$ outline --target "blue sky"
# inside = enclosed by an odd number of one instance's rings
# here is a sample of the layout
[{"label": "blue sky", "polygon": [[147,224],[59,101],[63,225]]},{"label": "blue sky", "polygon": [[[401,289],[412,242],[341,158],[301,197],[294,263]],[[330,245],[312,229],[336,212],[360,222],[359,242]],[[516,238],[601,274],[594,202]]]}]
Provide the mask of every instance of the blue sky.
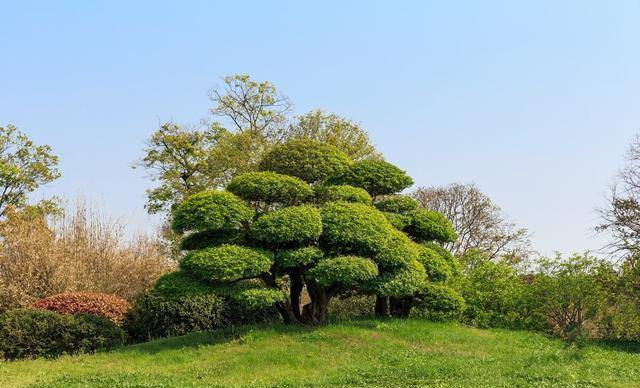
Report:
[{"label": "blue sky", "polygon": [[141,154],[143,143],[160,121],[171,119],[181,123],[197,123],[211,107],[206,92],[225,75],[245,72],[260,80],[270,80],[294,101],[296,114],[320,107],[360,122],[389,160],[407,170],[419,186],[475,181],[514,221],[534,232],[534,247],[546,255],[556,250],[568,252],[597,248],[603,243],[590,232],[597,219],[594,208],[603,204],[607,188],[621,163],[627,142],[640,127],[640,1],[521,1],[309,2],[153,1],[37,2],[0,0],[0,123],[14,123],[38,142],[50,144],[61,158],[63,178],[36,194],[36,198],[56,193],[71,199],[79,195],[102,205],[110,214],[130,220],[133,227],[151,229],[158,219],[147,217],[143,208],[148,180],[130,166]]}]

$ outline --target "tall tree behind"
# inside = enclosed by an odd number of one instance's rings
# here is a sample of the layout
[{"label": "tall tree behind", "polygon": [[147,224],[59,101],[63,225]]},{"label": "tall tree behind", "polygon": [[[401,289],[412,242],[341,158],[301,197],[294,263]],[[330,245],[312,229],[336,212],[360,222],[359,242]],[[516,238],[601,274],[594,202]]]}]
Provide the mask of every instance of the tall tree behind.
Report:
[{"label": "tall tree behind", "polygon": [[360,160],[370,158],[381,159],[382,155],[378,152],[372,143],[366,131],[358,124],[352,121],[334,114],[325,112],[318,109],[309,112],[298,117],[296,122],[290,125],[286,134],[287,139],[298,138],[306,138],[330,144],[336,147],[344,152],[354,160]]},{"label": "tall tree behind", "polygon": [[601,232],[608,232],[611,236],[611,242],[605,247],[609,252],[616,255],[637,260],[640,252],[640,134],[637,134],[630,144],[625,157],[626,164],[618,173],[615,182],[611,188],[607,206],[598,210],[602,221],[595,229]]},{"label": "tall tree behind", "polygon": [[60,177],[60,173],[57,167],[59,160],[52,152],[51,147],[47,145],[35,145],[27,136],[22,133],[12,123],[4,127],[0,126],[0,216],[4,216],[9,206],[19,208],[27,204],[28,195],[42,185],[46,184]]},{"label": "tall tree behind", "polygon": [[511,262],[520,262],[530,254],[529,232],[523,228],[519,228],[513,223],[507,220],[497,205],[487,196],[480,191],[475,184],[463,184],[455,183],[447,186],[437,187],[418,188],[412,195],[423,206],[442,213],[452,222],[459,237],[457,241],[449,244],[448,248],[456,255],[461,255],[471,249],[478,249],[484,252],[490,259],[503,258]]}]

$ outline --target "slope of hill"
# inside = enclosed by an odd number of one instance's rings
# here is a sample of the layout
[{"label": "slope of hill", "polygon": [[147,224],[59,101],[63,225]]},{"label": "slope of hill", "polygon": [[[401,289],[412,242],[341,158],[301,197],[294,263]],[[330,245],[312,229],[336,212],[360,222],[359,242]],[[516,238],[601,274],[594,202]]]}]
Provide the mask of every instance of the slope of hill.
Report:
[{"label": "slope of hill", "polygon": [[245,386],[267,387],[338,386],[356,387],[365,386],[391,387],[430,386],[438,387],[531,386],[608,386],[621,387],[640,386],[640,349],[605,346],[593,344],[577,349],[566,346],[563,342],[534,333],[497,330],[480,330],[455,324],[426,322],[417,320],[365,321],[336,323],[318,328],[287,327],[278,325],[264,328],[249,327],[212,333],[200,333],[128,347],[112,352],[93,355],[69,356],[52,361],[36,360],[0,363],[0,386],[85,387],[222,387]]}]

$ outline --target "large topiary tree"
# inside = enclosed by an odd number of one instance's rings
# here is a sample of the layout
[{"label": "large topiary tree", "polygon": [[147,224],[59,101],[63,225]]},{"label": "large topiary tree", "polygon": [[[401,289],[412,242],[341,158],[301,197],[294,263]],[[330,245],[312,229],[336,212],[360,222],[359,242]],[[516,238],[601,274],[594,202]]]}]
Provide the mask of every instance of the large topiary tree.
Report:
[{"label": "large topiary tree", "polygon": [[[298,139],[279,145],[266,154],[260,165],[262,171],[247,173],[234,178],[223,191],[207,191],[190,196],[177,207],[173,214],[173,229],[184,236],[182,248],[187,251],[180,264],[181,279],[188,278],[249,307],[274,305],[286,323],[320,323],[326,320],[327,307],[332,298],[361,294],[377,295],[377,312],[382,315],[407,315],[416,300],[421,300],[433,282],[444,282],[454,271],[453,258],[436,243],[456,239],[452,226],[441,214],[418,208],[414,200],[396,194],[414,183],[404,171],[382,160],[363,160],[355,162],[335,147],[309,140]],[[306,288],[310,301],[301,307],[302,294]]]}]

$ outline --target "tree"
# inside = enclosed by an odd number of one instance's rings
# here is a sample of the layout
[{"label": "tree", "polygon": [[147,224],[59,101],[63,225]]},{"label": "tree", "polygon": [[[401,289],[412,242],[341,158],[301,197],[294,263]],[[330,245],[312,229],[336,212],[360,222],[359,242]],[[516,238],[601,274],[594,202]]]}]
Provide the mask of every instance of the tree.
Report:
[{"label": "tree", "polygon": [[616,181],[611,188],[607,206],[598,210],[602,221],[595,229],[600,232],[609,233],[612,241],[606,245],[605,250],[636,262],[640,251],[640,134],[637,134],[630,144],[625,157],[625,166],[617,173]]},{"label": "tree", "polygon": [[421,206],[444,214],[451,221],[458,236],[457,241],[447,243],[446,246],[456,255],[462,255],[470,249],[480,250],[486,253],[489,259],[504,258],[512,262],[518,262],[530,255],[530,244],[528,231],[507,220],[497,205],[473,184],[463,184],[455,183],[447,186],[419,188],[411,195],[419,202]]},{"label": "tree", "polygon": [[36,145],[26,135],[22,133],[12,124],[0,128],[0,216],[4,216],[9,206],[18,208],[27,205],[28,195],[42,185],[49,183],[60,177],[60,173],[57,167],[59,160],[52,152],[51,147],[47,145]]},{"label": "tree", "polygon": [[[431,236],[442,230],[441,218],[429,211],[430,222],[420,221],[422,232],[415,241],[392,225],[386,215],[371,204],[371,196],[391,194],[404,189],[412,180],[401,170],[385,162],[354,162],[334,146],[307,140],[292,140],[270,150],[259,164],[261,171],[242,174],[232,179],[225,190],[208,190],[189,196],[174,209],[172,220],[173,229],[184,236],[182,247],[189,250],[179,264],[181,273],[194,282],[207,285],[237,302],[252,307],[274,304],[285,322],[317,324],[326,321],[327,307],[332,298],[361,294],[374,294],[388,302],[390,298],[405,302],[427,289],[430,274],[436,280],[436,262],[448,264],[438,248],[419,245],[425,236]],[[330,186],[329,182],[338,181],[345,176],[357,186]],[[311,300],[301,307],[301,296],[305,288]],[[447,235],[449,239],[455,236],[452,230]],[[412,221],[415,217],[412,213],[407,215]],[[424,265],[431,267],[429,274]]]},{"label": "tree", "polygon": [[290,125],[284,138],[288,139],[305,138],[332,145],[346,153],[352,159],[358,161],[358,160],[375,158],[378,159],[382,158],[381,154],[376,150],[367,133],[360,125],[340,116],[331,113],[327,113],[318,109],[297,117],[297,122]]},{"label": "tree", "polygon": [[278,92],[274,85],[267,81],[259,82],[252,80],[250,76],[244,74],[223,77],[223,86],[215,88],[210,91],[210,98],[216,105],[211,109],[211,113],[216,116],[227,118],[237,132],[252,132],[258,136],[273,140],[278,140],[282,138],[282,133],[287,120],[287,114],[293,109],[289,98]]}]

